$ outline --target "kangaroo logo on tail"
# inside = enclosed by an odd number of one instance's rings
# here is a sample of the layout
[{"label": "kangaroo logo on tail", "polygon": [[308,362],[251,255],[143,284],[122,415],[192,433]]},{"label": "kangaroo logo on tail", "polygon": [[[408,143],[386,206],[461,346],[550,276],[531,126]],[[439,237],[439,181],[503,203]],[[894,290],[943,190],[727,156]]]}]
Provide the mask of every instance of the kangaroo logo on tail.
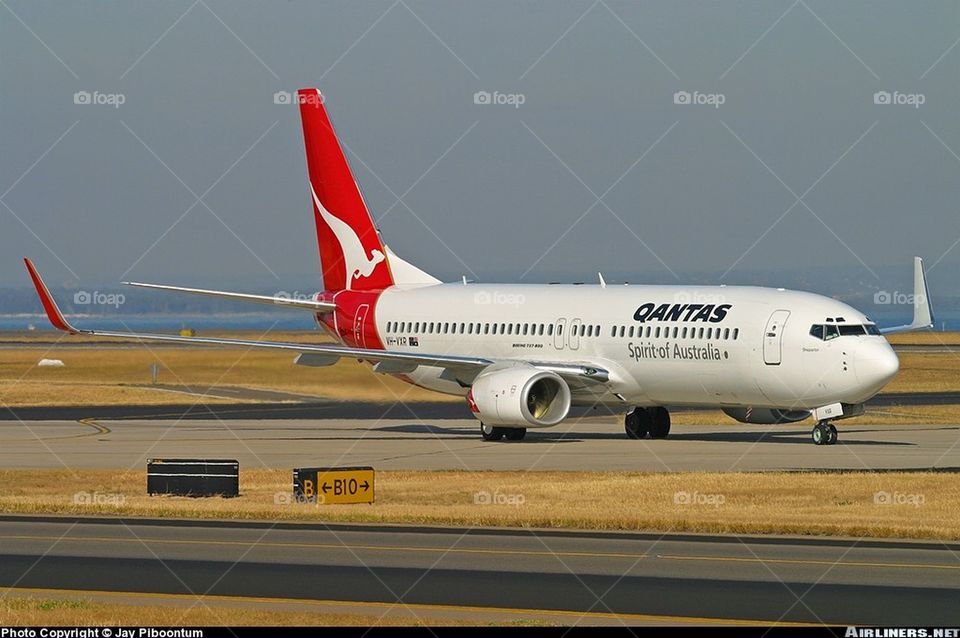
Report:
[{"label": "kangaroo logo on tail", "polygon": [[340,245],[346,267],[346,277],[345,288],[350,291],[353,279],[366,278],[373,273],[377,265],[385,260],[385,256],[379,249],[371,249],[369,257],[357,234],[351,226],[331,213],[323,206],[311,183],[311,191],[314,202],[321,216],[336,237]]}]

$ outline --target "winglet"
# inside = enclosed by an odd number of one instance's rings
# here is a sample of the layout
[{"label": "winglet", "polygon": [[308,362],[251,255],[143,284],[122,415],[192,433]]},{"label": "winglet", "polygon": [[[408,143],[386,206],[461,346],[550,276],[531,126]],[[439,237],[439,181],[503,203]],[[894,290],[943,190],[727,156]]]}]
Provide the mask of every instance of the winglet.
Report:
[{"label": "winglet", "polygon": [[42,279],[30,259],[24,257],[24,262],[40,298],[42,304],[50,322],[57,329],[73,334],[77,334],[81,332],[69,324],[56,304]]},{"label": "winglet", "polygon": [[933,312],[923,266],[923,261],[921,257],[915,255],[914,260],[913,303],[913,319],[911,324],[881,329],[881,334],[890,334],[928,329],[934,326]]},{"label": "winglet", "polygon": [[933,312],[923,266],[923,259],[917,255],[914,259],[914,317],[912,325],[919,329],[932,327],[934,324]]}]

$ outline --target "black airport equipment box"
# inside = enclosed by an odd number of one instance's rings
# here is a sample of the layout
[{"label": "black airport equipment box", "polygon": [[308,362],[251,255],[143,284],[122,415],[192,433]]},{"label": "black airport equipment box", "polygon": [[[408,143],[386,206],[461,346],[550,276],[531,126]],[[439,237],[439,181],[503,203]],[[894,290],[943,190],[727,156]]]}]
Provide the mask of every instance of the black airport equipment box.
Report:
[{"label": "black airport equipment box", "polygon": [[239,464],[237,460],[210,459],[149,459],[147,463],[147,491],[149,495],[168,495],[202,497],[212,496],[235,497],[239,496]]}]

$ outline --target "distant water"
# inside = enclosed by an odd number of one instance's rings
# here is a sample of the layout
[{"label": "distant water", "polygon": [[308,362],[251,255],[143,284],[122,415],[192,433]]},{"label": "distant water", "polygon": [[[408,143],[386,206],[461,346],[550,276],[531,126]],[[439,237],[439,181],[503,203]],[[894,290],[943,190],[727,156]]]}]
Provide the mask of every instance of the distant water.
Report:
[{"label": "distant water", "polygon": [[[70,318],[78,328],[88,327],[114,331],[148,331],[175,332],[183,328],[192,328],[198,331],[231,330],[312,330],[316,326],[310,313],[283,313],[256,313],[201,315],[157,315],[113,316]],[[31,325],[43,330],[51,329],[44,315],[0,315],[0,331],[25,331]],[[935,314],[936,330],[960,330],[960,311],[947,311]],[[881,314],[874,313],[870,316],[881,328],[909,323],[912,318],[910,314],[897,313]]]}]

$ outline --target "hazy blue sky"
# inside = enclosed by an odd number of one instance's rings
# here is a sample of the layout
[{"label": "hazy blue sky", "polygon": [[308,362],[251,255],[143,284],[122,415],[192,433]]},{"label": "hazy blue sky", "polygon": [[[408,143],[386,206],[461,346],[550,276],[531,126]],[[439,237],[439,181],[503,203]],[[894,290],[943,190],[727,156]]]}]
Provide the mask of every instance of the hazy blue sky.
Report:
[{"label": "hazy blue sky", "polygon": [[[112,284],[123,278],[255,287],[309,281],[318,268],[297,109],[274,101],[274,92],[319,85],[386,241],[400,254],[444,279],[513,280],[592,280],[597,270],[633,281],[674,281],[701,272],[733,284],[750,272],[830,267],[859,274],[865,285],[885,288],[884,273],[896,266],[908,281],[911,254],[926,255],[932,283],[957,281],[960,231],[960,5],[956,2],[600,2],[296,1],[260,3],[213,0],[156,2],[2,0],[0,15],[0,286],[26,284],[20,256],[32,255],[53,283]],[[77,91],[123,95],[122,106],[73,103]],[[474,103],[477,91],[522,95],[522,106]],[[686,91],[721,106],[674,103],[676,91]],[[878,90],[908,104],[875,104]]]}]

